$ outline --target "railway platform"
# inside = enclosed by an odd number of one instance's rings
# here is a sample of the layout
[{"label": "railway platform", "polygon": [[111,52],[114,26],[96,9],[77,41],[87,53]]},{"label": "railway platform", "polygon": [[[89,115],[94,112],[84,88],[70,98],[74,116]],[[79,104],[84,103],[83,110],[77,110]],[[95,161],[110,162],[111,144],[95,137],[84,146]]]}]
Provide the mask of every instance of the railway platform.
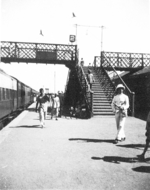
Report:
[{"label": "railway platform", "polygon": [[128,117],[125,125],[126,141],[117,144],[113,144],[116,133],[116,128],[114,116],[96,117],[87,120],[61,117],[56,122],[56,119],[50,120],[50,116],[47,117],[44,128],[40,128],[39,116],[34,110],[35,104],[32,104],[29,109],[24,111],[15,119],[2,130],[0,132],[0,189],[3,190],[7,189],[20,190],[38,190],[107,190],[150,190],[150,147],[146,155],[146,161],[139,161],[136,156],[137,155],[142,153],[145,143],[145,130],[146,122],[136,118]]}]

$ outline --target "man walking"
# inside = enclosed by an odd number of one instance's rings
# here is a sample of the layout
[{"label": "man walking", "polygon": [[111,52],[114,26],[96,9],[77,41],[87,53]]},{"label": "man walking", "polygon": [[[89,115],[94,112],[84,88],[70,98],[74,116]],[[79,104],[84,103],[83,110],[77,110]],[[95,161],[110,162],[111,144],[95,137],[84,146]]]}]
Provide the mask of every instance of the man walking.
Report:
[{"label": "man walking", "polygon": [[89,91],[92,92],[92,85],[94,81],[95,83],[94,77],[90,69],[89,68],[87,78],[89,85],[90,88]]},{"label": "man walking", "polygon": [[45,116],[47,112],[47,107],[46,103],[48,100],[49,99],[45,96],[44,91],[44,90],[42,87],[40,90],[40,94],[37,98],[36,109],[36,113],[38,110],[39,114],[40,124],[41,128],[43,128],[45,124],[45,121],[44,123],[45,119]]}]

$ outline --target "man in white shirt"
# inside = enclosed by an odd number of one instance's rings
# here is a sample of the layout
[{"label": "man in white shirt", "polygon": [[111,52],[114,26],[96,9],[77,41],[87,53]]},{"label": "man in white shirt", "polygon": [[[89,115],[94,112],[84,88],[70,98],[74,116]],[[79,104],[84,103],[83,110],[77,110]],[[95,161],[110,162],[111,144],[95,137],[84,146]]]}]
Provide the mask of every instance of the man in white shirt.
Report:
[{"label": "man in white shirt", "polygon": [[54,113],[55,111],[56,115],[56,120],[58,120],[59,109],[60,107],[60,100],[57,94],[55,94],[53,98],[53,102],[52,111],[51,119],[53,119]]},{"label": "man in white shirt", "polygon": [[92,92],[92,84],[95,82],[94,77],[90,69],[88,71],[87,79],[89,84],[90,90],[88,91]]},{"label": "man in white shirt", "polygon": [[123,93],[125,89],[125,87],[121,84],[119,84],[116,88],[116,94],[113,99],[112,102],[112,107],[113,111],[115,114],[116,123],[117,127],[117,135],[114,143],[116,144],[120,141],[124,141],[126,139],[125,135],[124,130],[125,121],[127,116],[127,110],[129,107],[129,100],[128,96]]},{"label": "man in white shirt", "polygon": [[47,111],[47,107],[46,103],[48,100],[47,96],[45,96],[44,91],[44,90],[42,87],[40,90],[40,94],[37,98],[36,108],[36,112],[39,111],[39,114],[40,124],[42,128],[44,127],[45,123],[44,121],[46,116]]}]

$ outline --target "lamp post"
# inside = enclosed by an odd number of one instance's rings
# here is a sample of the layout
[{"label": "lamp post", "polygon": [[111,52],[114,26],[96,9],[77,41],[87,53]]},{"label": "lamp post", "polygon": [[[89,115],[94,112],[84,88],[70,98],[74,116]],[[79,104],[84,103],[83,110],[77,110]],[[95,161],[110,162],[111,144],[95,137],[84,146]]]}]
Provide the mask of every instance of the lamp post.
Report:
[{"label": "lamp post", "polygon": [[54,65],[54,94],[56,91],[56,76],[55,67],[55,63]]}]

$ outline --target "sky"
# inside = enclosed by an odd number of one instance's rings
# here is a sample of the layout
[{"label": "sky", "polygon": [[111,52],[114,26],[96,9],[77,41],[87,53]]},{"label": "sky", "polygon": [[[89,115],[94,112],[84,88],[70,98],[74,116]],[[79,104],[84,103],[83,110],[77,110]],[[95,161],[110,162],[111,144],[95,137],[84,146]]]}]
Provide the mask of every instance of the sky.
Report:
[{"label": "sky", "polygon": [[[101,50],[105,51],[120,52],[143,53],[150,53],[150,0],[1,0],[1,21],[0,41],[32,42],[62,44],[70,44],[69,39],[70,34],[76,35],[77,40],[75,43],[79,50],[79,59],[83,58],[86,65],[93,62],[95,56],[99,56]],[[40,64],[33,64],[17,63],[5,64],[1,62],[0,67],[2,69],[7,73],[17,78],[21,81],[37,90],[42,87],[50,89],[50,92],[64,91],[68,74],[68,70],[65,66]],[[42,30],[44,36],[40,36],[40,30]],[[73,12],[76,17],[71,17]]]}]

